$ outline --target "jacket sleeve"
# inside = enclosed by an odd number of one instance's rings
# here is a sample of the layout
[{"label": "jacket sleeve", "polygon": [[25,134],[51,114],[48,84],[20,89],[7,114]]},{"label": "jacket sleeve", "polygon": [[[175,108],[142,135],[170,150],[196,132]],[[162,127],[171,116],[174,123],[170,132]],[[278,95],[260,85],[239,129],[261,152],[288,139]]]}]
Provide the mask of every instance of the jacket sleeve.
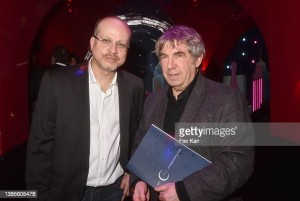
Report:
[{"label": "jacket sleeve", "polygon": [[[149,99],[150,98],[146,98],[144,103],[141,115],[141,119],[139,123],[139,125],[136,131],[133,143],[133,147],[131,152],[131,156],[133,154],[142,140],[145,134],[146,134],[147,128],[146,122],[145,120],[146,116],[142,114],[146,114],[147,112],[147,107]],[[140,179],[136,176],[133,173],[129,172],[130,176],[130,185],[132,189],[133,189],[135,185]]]},{"label": "jacket sleeve", "polygon": [[37,190],[39,200],[47,200],[47,195],[51,187],[51,153],[53,145],[54,139],[56,108],[55,93],[50,73],[46,72],[42,80],[39,92],[37,104],[33,116],[27,148],[26,175],[26,181],[27,189],[33,190]]},{"label": "jacket sleeve", "polygon": [[[234,146],[229,145],[221,146],[209,146],[205,148],[212,155],[212,164],[201,170],[194,173],[183,179],[184,186],[191,201],[206,201],[208,200],[213,201],[222,200],[226,198],[230,198],[233,194],[235,192],[247,181],[253,171],[254,161],[254,148],[251,144],[247,145],[238,145],[238,143],[246,138],[250,140],[250,142],[254,132],[243,130],[240,134],[234,138]],[[241,123],[250,121],[246,103],[241,94],[237,91],[232,91],[223,97],[225,100],[222,107],[217,109],[220,111],[220,115],[216,121],[223,122]]]}]

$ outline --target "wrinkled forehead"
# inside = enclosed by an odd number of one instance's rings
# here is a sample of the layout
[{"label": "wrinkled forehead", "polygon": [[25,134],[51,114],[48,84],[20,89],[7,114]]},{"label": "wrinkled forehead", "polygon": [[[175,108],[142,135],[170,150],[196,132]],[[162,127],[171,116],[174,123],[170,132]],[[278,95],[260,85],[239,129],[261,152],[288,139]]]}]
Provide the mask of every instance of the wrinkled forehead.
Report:
[{"label": "wrinkled forehead", "polygon": [[163,43],[161,48],[161,52],[164,51],[174,49],[172,50],[184,51],[188,49],[187,43],[185,41],[177,40],[168,40]]}]

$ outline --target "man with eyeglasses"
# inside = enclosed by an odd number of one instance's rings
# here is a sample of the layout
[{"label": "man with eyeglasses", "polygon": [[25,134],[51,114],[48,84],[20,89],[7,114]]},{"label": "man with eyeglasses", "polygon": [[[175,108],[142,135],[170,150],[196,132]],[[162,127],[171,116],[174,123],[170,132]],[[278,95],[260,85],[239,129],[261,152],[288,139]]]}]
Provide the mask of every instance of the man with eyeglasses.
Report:
[{"label": "man with eyeglasses", "polygon": [[137,128],[142,113],[144,97],[144,86],[142,80],[134,75],[119,69],[124,64],[129,46],[131,31],[128,25],[117,17],[111,16],[97,21],[93,35],[90,39],[91,58],[87,63],[79,64],[69,68],[54,69],[49,71],[44,75],[40,89],[37,104],[33,118],[27,151],[26,181],[28,189],[37,190],[37,200],[62,201],[88,201],[92,200],[111,201],[121,201],[128,194],[129,184],[129,175],[125,173],[123,167],[127,163],[133,136]]}]

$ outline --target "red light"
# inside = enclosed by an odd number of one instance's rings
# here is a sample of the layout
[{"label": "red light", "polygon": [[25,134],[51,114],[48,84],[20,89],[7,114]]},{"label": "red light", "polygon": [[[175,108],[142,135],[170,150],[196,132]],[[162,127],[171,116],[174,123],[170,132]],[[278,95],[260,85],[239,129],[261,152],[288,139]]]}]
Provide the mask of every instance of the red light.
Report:
[{"label": "red light", "polygon": [[203,60],[201,64],[201,69],[199,69],[203,72],[205,72],[208,66],[208,61],[207,60]]}]

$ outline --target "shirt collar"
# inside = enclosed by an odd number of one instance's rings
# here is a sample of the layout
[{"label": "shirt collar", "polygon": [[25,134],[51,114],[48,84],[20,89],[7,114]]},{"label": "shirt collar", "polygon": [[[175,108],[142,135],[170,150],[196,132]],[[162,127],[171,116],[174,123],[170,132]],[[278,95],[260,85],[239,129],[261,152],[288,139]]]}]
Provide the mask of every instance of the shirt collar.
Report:
[{"label": "shirt collar", "polygon": [[54,63],[57,65],[64,66],[68,66],[66,64],[58,62]]},{"label": "shirt collar", "polygon": [[91,66],[91,62],[92,58],[91,58],[88,63],[88,68],[89,82],[90,84],[94,84],[97,83],[97,82],[92,69]]}]

